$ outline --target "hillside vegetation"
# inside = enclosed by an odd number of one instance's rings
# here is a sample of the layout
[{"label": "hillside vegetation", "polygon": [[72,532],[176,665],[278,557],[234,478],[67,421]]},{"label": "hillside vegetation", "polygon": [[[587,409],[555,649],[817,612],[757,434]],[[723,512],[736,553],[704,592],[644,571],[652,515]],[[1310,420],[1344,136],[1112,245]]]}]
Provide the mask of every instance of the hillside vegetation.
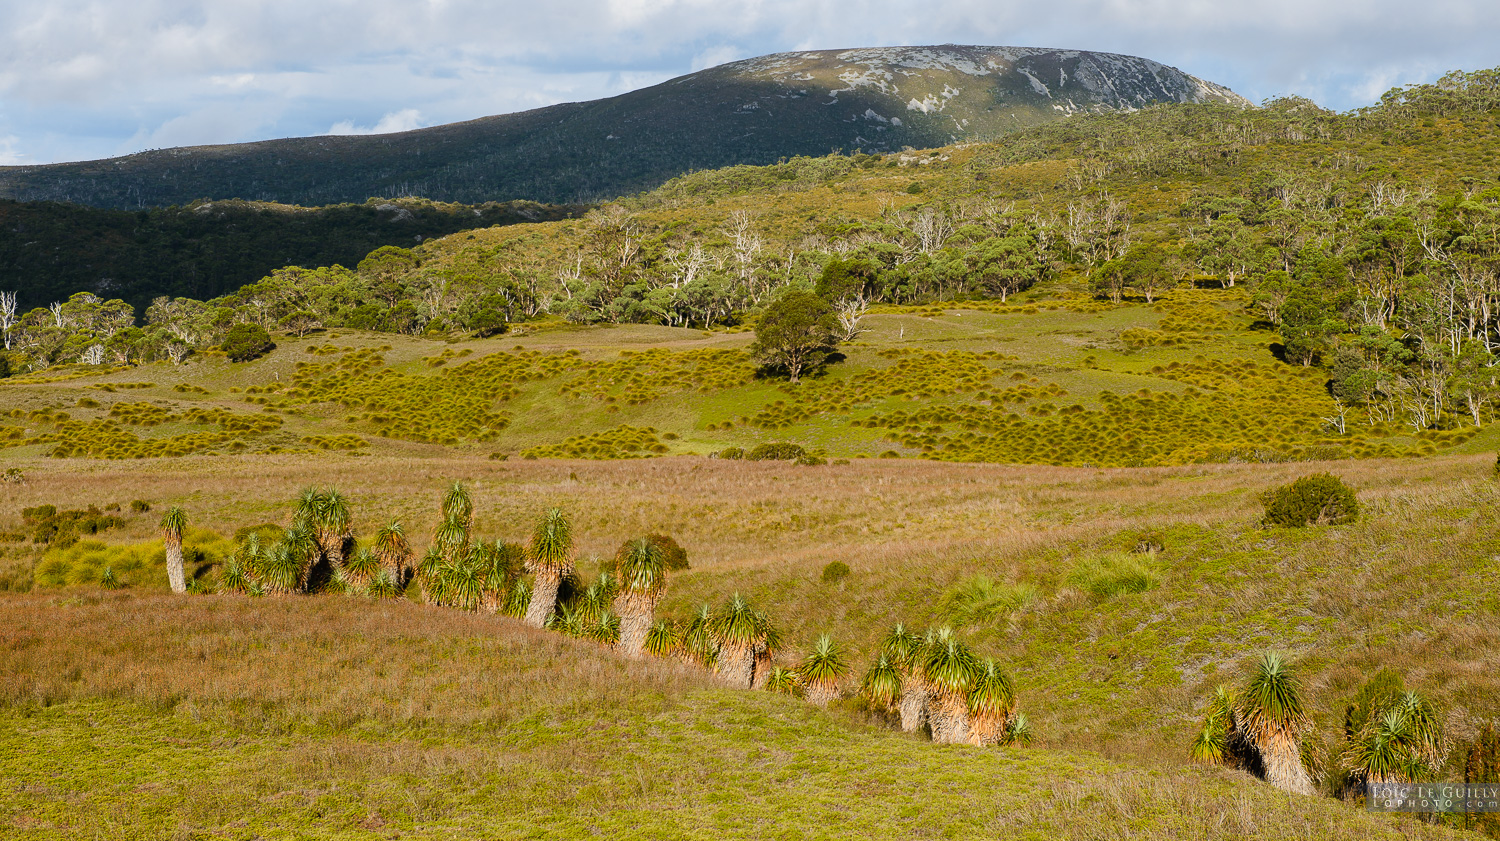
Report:
[{"label": "hillside vegetation", "polygon": [[86,291],[105,299],[121,299],[142,314],[157,296],[212,298],[235,290],[285,266],[357,265],[370,251],[382,246],[412,247],[427,239],[480,227],[560,219],[583,213],[583,208],[554,207],[525,202],[491,203],[474,207],[408,199],[366,201],[362,204],[309,208],[241,201],[193,201],[178,207],[131,212],[102,210],[52,202],[24,203],[0,200],[0,289],[18,291],[17,307],[23,312]]},{"label": "hillside vegetation", "polygon": [[436,200],[473,203],[518,199],[565,203],[598,201],[650,189],[681,173],[734,165],[764,165],[797,155],[824,155],[830,150],[890,152],[967,140],[992,140],[1021,128],[1079,113],[1135,109],[1156,102],[1246,102],[1228,90],[1148,59],[1075,50],[945,45],[814,51],[769,55],[708,69],[623,95],[387,135],[310,137],[231,145],[155,150],[106,161],[0,168],[0,196],[26,201],[49,200],[129,210],[229,198],[311,205],[362,201],[368,197],[421,196]]}]

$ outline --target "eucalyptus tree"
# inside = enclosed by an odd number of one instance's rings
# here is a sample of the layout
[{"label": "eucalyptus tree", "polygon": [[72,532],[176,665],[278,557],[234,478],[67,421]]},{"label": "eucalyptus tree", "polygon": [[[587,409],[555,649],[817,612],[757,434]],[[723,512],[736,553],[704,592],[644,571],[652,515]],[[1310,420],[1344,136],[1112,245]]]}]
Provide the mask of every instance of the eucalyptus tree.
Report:
[{"label": "eucalyptus tree", "polygon": [[797,671],[804,688],[804,695],[808,701],[825,709],[839,694],[838,682],[849,673],[849,667],[841,649],[828,634],[821,634],[808,655],[799,665]]},{"label": "eucalyptus tree", "polygon": [[551,508],[538,520],[527,548],[526,566],[535,576],[531,598],[524,620],[529,626],[542,628],[556,606],[558,590],[565,576],[573,571],[574,546],[571,522],[559,508]]},{"label": "eucalyptus tree", "polygon": [[164,540],[168,578],[172,591],[179,594],[186,592],[186,584],[182,541],[187,522],[186,514],[180,507],[172,506],[165,513],[160,525]]},{"label": "eucalyptus tree", "polygon": [[968,740],[970,731],[969,710],[969,695],[979,675],[979,664],[975,656],[950,628],[945,627],[936,632],[924,648],[921,658],[921,672],[929,691],[929,721],[934,742],[946,744],[961,744]]},{"label": "eucalyptus tree", "polygon": [[645,537],[628,542],[617,555],[615,566],[619,577],[619,589],[614,601],[614,612],[618,615],[620,624],[620,648],[629,657],[640,658],[644,649],[647,635],[652,625],[654,612],[665,590],[667,567],[666,560],[660,547]]}]

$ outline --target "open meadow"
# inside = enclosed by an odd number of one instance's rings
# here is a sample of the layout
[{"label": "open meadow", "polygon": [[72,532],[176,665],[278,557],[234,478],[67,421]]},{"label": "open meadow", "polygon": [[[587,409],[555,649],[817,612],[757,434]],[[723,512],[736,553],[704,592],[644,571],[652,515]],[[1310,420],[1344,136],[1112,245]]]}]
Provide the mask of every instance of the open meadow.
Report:
[{"label": "open meadow", "polygon": [[[1291,798],[1242,773],[1189,766],[1187,750],[1211,687],[1237,677],[1251,653],[1278,648],[1298,661],[1319,737],[1332,746],[1345,704],[1372,670],[1390,665],[1441,707],[1452,740],[1471,739],[1500,703],[1493,579],[1500,567],[1492,456],[1119,469],[958,464],[874,459],[810,466],[688,457],[591,462],[322,454],[131,461],[28,461],[26,484],[0,489],[3,528],[24,528],[14,511],[49,502],[124,508],[110,544],[158,541],[155,514],[129,512],[132,499],[179,503],[191,514],[186,548],[266,522],[287,522],[295,489],[309,484],[344,488],[361,537],[396,516],[418,537],[431,530],[446,482],[464,480],[475,499],[475,533],[519,542],[540,510],[556,505],[573,514],[581,574],[632,534],[669,531],[688,551],[692,569],[672,575],[660,613],[683,616],[740,591],[773,618],[794,661],[825,631],[862,667],[891,623],[954,624],[973,647],[1004,662],[1037,735],[1031,748],[940,747],[896,732],[885,716],[852,696],[821,712],[785,696],[720,689],[709,673],[674,660],[631,662],[593,643],[526,628],[512,618],[352,596],[169,595],[158,557],[126,588],[38,585],[0,598],[6,778],[5,817],[20,837],[417,837],[605,834],[614,838],[743,834],[787,836],[1345,837],[1409,836],[1438,830],[1323,798]],[[1260,491],[1316,469],[1333,469],[1357,490],[1367,513],[1357,525],[1304,529],[1258,529]],[[1120,556],[1145,532],[1156,532],[1165,548],[1147,557],[1149,585],[1137,592],[1088,591],[1078,575],[1095,559]],[[6,576],[90,573],[82,552],[66,570],[25,542],[8,546]],[[981,576],[1003,595],[989,606],[953,598]],[[828,582],[823,570],[838,560],[849,574]]]}]

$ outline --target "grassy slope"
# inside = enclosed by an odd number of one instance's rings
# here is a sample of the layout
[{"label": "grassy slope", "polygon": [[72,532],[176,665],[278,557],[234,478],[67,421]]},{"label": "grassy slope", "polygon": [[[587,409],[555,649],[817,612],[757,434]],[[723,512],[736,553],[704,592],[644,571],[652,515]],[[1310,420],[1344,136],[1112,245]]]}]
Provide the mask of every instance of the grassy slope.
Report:
[{"label": "grassy slope", "polygon": [[[352,495],[360,535],[396,515],[418,536],[429,532],[443,481],[462,476],[475,488],[480,533],[515,539],[542,506],[559,503],[576,515],[584,568],[627,536],[658,528],[678,535],[695,567],[675,578],[662,612],[677,616],[738,589],[766,608],[788,635],[791,663],[820,631],[833,632],[861,667],[889,622],[945,622],[942,594],[974,574],[1035,586],[1039,599],[1012,617],[963,629],[979,649],[1006,662],[1041,739],[1037,750],[978,754],[904,740],[849,704],[827,716],[775,698],[716,692],[692,674],[651,664],[633,667],[551,634],[531,635],[506,621],[394,603],[372,611],[339,597],[249,601],[229,596],[166,600],[158,580],[109,596],[88,588],[3,598],[6,742],[95,737],[109,757],[144,735],[181,757],[187,788],[204,799],[131,801],[123,781],[90,796],[110,806],[82,813],[196,826],[242,819],[241,797],[259,796],[246,835],[288,820],[358,835],[360,821],[514,834],[486,804],[519,796],[529,817],[554,828],[586,819],[606,832],[754,834],[757,825],[799,835],[804,818],[830,835],[878,833],[994,835],[998,820],[1060,834],[1211,837],[1253,832],[1359,838],[1373,831],[1362,812],[1320,800],[1291,805],[1250,779],[1186,770],[1184,751],[1203,697],[1261,648],[1287,649],[1302,663],[1320,739],[1331,742],[1346,699],[1382,663],[1439,703],[1454,738],[1469,738],[1500,701],[1492,667],[1497,508],[1486,456],[1328,464],[1359,488],[1368,513],[1360,525],[1304,532],[1254,530],[1255,491],[1324,465],[1233,465],[1117,470],[874,461],[818,468],[673,458],[628,463],[276,456],[127,462],[35,462],[28,486],[0,490],[0,511],[63,498],[100,505],[138,496],[185,503],[196,521],[223,530],[286,517],[289,492],[301,483],[336,483]],[[1155,590],[1101,600],[1071,592],[1062,579],[1079,560],[1126,546],[1144,526],[1166,534]],[[57,822],[79,793],[122,774],[112,762],[90,762],[11,796],[12,821]],[[177,774],[151,754],[126,764],[148,793]],[[135,516],[113,541],[152,540],[154,516]],[[842,583],[823,584],[819,572],[834,559],[854,568]],[[845,832],[827,818],[833,808],[849,809]],[[749,786],[753,802],[741,807],[729,793]],[[931,787],[959,792],[951,801],[927,797]],[[109,711],[89,704],[99,698],[126,703]],[[459,781],[493,797],[453,792]],[[284,757],[290,734],[309,739]],[[28,719],[39,703],[57,710]]]},{"label": "grassy slope", "polygon": [[[1306,838],[1446,837],[1443,832],[1317,800],[1295,800],[1227,772],[1125,763],[1078,750],[941,748],[782,697],[711,689],[702,678],[669,663],[624,664],[591,646],[496,620],[397,604],[375,609],[334,599],[251,601],[228,596],[190,600],[118,595],[67,599],[33,595],[6,601],[6,708],[0,715],[0,769],[13,784],[0,793],[0,818],[15,838],[211,836],[231,838],[488,837],[909,837],[1055,837]],[[94,639],[116,629],[103,651]]]}]

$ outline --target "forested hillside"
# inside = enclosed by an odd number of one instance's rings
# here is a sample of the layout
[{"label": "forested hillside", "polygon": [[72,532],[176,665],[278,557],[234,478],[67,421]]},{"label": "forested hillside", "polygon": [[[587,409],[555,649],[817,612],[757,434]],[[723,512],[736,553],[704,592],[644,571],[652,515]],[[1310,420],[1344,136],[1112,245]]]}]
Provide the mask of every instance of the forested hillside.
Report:
[{"label": "forested hillside", "polygon": [[595,202],[650,189],[683,172],[742,164],[771,164],[782,158],[840,150],[878,152],[996,139],[1019,129],[1081,113],[1129,110],[1160,102],[1248,103],[1229,90],[1145,58],[1074,50],[943,45],[798,52],[764,56],[708,69],[623,95],[387,135],[307,137],[254,143],[155,150],[104,161],[0,168],[0,196],[21,200],[52,200],[129,210],[224,198],[316,205],[362,201],[371,196],[414,196],[469,203],[523,199],[547,202]]},{"label": "forested hillside", "polygon": [[540,205],[529,202],[490,203],[477,206],[442,204],[416,198],[310,208],[241,201],[193,202],[181,207],[135,211],[111,211],[53,202],[22,203],[0,199],[0,289],[15,291],[23,311],[65,299],[80,291],[123,300],[142,313],[157,295],[211,298],[231,292],[284,266],[356,265],[369,251],[384,245],[413,246],[427,239],[477,227],[561,219],[582,212],[584,208]]}]

